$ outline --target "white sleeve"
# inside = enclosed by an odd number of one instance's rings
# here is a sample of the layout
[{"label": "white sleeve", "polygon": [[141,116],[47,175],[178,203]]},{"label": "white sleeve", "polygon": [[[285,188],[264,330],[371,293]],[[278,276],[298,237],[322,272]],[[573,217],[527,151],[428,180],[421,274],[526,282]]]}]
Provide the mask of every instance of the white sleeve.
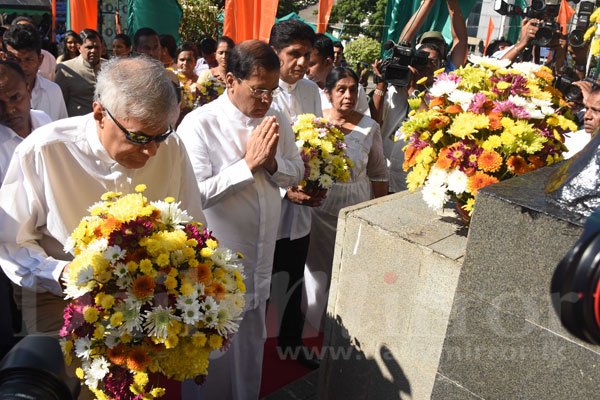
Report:
[{"label": "white sleeve", "polygon": [[277,120],[279,123],[279,139],[277,152],[275,158],[277,162],[277,170],[274,174],[270,175],[270,179],[278,186],[285,189],[289,186],[295,186],[299,184],[304,175],[304,164],[300,156],[300,154],[295,142],[295,138],[293,130],[289,121],[282,113],[277,115]]},{"label": "white sleeve", "polygon": [[207,132],[202,132],[203,126],[191,118],[186,117],[182,122],[178,128],[178,134],[184,144],[192,165],[202,201],[203,209],[208,208],[215,204],[221,199],[237,192],[247,185],[254,183],[254,176],[243,158],[228,166],[217,173],[213,175],[213,168],[210,158],[210,150],[207,144],[203,139]]},{"label": "white sleeve", "polygon": [[202,197],[200,193],[191,162],[183,144],[184,143],[180,143],[181,174],[180,192],[177,198],[182,204],[183,209],[187,211],[194,221],[199,222],[206,226],[206,220],[202,208]]},{"label": "white sleeve", "polygon": [[37,180],[43,175],[43,171],[36,171],[36,168],[43,169],[30,153],[21,156],[17,150],[11,161],[4,181],[0,190],[0,257],[0,265],[9,279],[16,284],[25,288],[38,292],[49,292],[62,297],[62,290],[59,284],[59,278],[64,268],[70,261],[58,260],[48,256],[40,244],[43,234],[41,230],[46,224],[47,208],[42,184]]},{"label": "white sleeve", "polygon": [[371,116],[370,113],[367,96],[365,90],[361,84],[359,84],[358,87],[358,97],[357,104],[355,108],[356,111],[364,115]]}]

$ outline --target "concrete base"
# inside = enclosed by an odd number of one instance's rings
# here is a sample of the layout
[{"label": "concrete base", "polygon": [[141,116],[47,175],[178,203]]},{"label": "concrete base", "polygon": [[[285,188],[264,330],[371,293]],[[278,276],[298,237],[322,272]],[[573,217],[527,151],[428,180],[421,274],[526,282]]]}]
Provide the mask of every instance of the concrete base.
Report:
[{"label": "concrete base", "polygon": [[325,355],[320,369],[319,399],[362,399],[427,398],[432,394],[446,329],[466,244],[466,231],[454,209],[438,213],[429,209],[422,200],[420,193],[403,192],[342,210],[339,218],[325,337]]}]

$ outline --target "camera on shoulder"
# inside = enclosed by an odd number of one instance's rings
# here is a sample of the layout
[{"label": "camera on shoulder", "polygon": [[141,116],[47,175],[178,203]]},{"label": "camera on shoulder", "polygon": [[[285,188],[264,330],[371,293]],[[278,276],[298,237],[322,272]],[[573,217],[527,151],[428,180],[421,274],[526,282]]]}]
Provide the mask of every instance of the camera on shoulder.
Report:
[{"label": "camera on shoulder", "polygon": [[412,75],[409,66],[417,67],[425,65],[428,63],[429,52],[414,49],[408,42],[404,42],[397,44],[390,40],[383,44],[384,50],[392,50],[392,54],[382,63],[382,77],[385,82],[394,86],[405,87],[409,85]]}]

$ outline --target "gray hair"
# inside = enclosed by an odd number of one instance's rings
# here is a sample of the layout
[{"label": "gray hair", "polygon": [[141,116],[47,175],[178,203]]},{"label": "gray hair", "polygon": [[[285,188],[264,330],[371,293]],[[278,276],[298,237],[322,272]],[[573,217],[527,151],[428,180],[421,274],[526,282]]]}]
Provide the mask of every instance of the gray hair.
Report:
[{"label": "gray hair", "polygon": [[159,61],[143,56],[129,58],[114,58],[103,63],[100,72],[98,73],[94,96],[94,100],[102,104],[116,118],[135,118],[150,130],[158,130],[165,127],[165,122],[174,123],[177,119],[179,111],[175,85]]}]

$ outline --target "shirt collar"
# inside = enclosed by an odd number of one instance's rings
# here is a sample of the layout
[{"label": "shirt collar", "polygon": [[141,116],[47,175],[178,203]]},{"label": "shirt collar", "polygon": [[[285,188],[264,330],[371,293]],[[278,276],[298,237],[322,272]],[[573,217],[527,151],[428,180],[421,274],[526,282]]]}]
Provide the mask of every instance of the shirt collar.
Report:
[{"label": "shirt collar", "polygon": [[252,118],[247,116],[238,109],[231,101],[229,97],[228,90],[216,100],[218,101],[220,100],[222,104],[220,104],[225,115],[227,115],[229,119],[235,121],[239,121],[243,125],[247,127],[259,125],[258,124],[261,120],[261,118]]},{"label": "shirt collar", "polygon": [[100,161],[112,164],[117,162],[112,159],[100,141],[98,135],[97,125],[92,113],[90,113],[86,119],[85,119],[81,128],[85,130],[86,137],[92,152]]},{"label": "shirt collar", "polygon": [[293,84],[290,84],[286,82],[281,79],[279,79],[279,85],[282,90],[287,93],[294,91],[299,81]]}]

